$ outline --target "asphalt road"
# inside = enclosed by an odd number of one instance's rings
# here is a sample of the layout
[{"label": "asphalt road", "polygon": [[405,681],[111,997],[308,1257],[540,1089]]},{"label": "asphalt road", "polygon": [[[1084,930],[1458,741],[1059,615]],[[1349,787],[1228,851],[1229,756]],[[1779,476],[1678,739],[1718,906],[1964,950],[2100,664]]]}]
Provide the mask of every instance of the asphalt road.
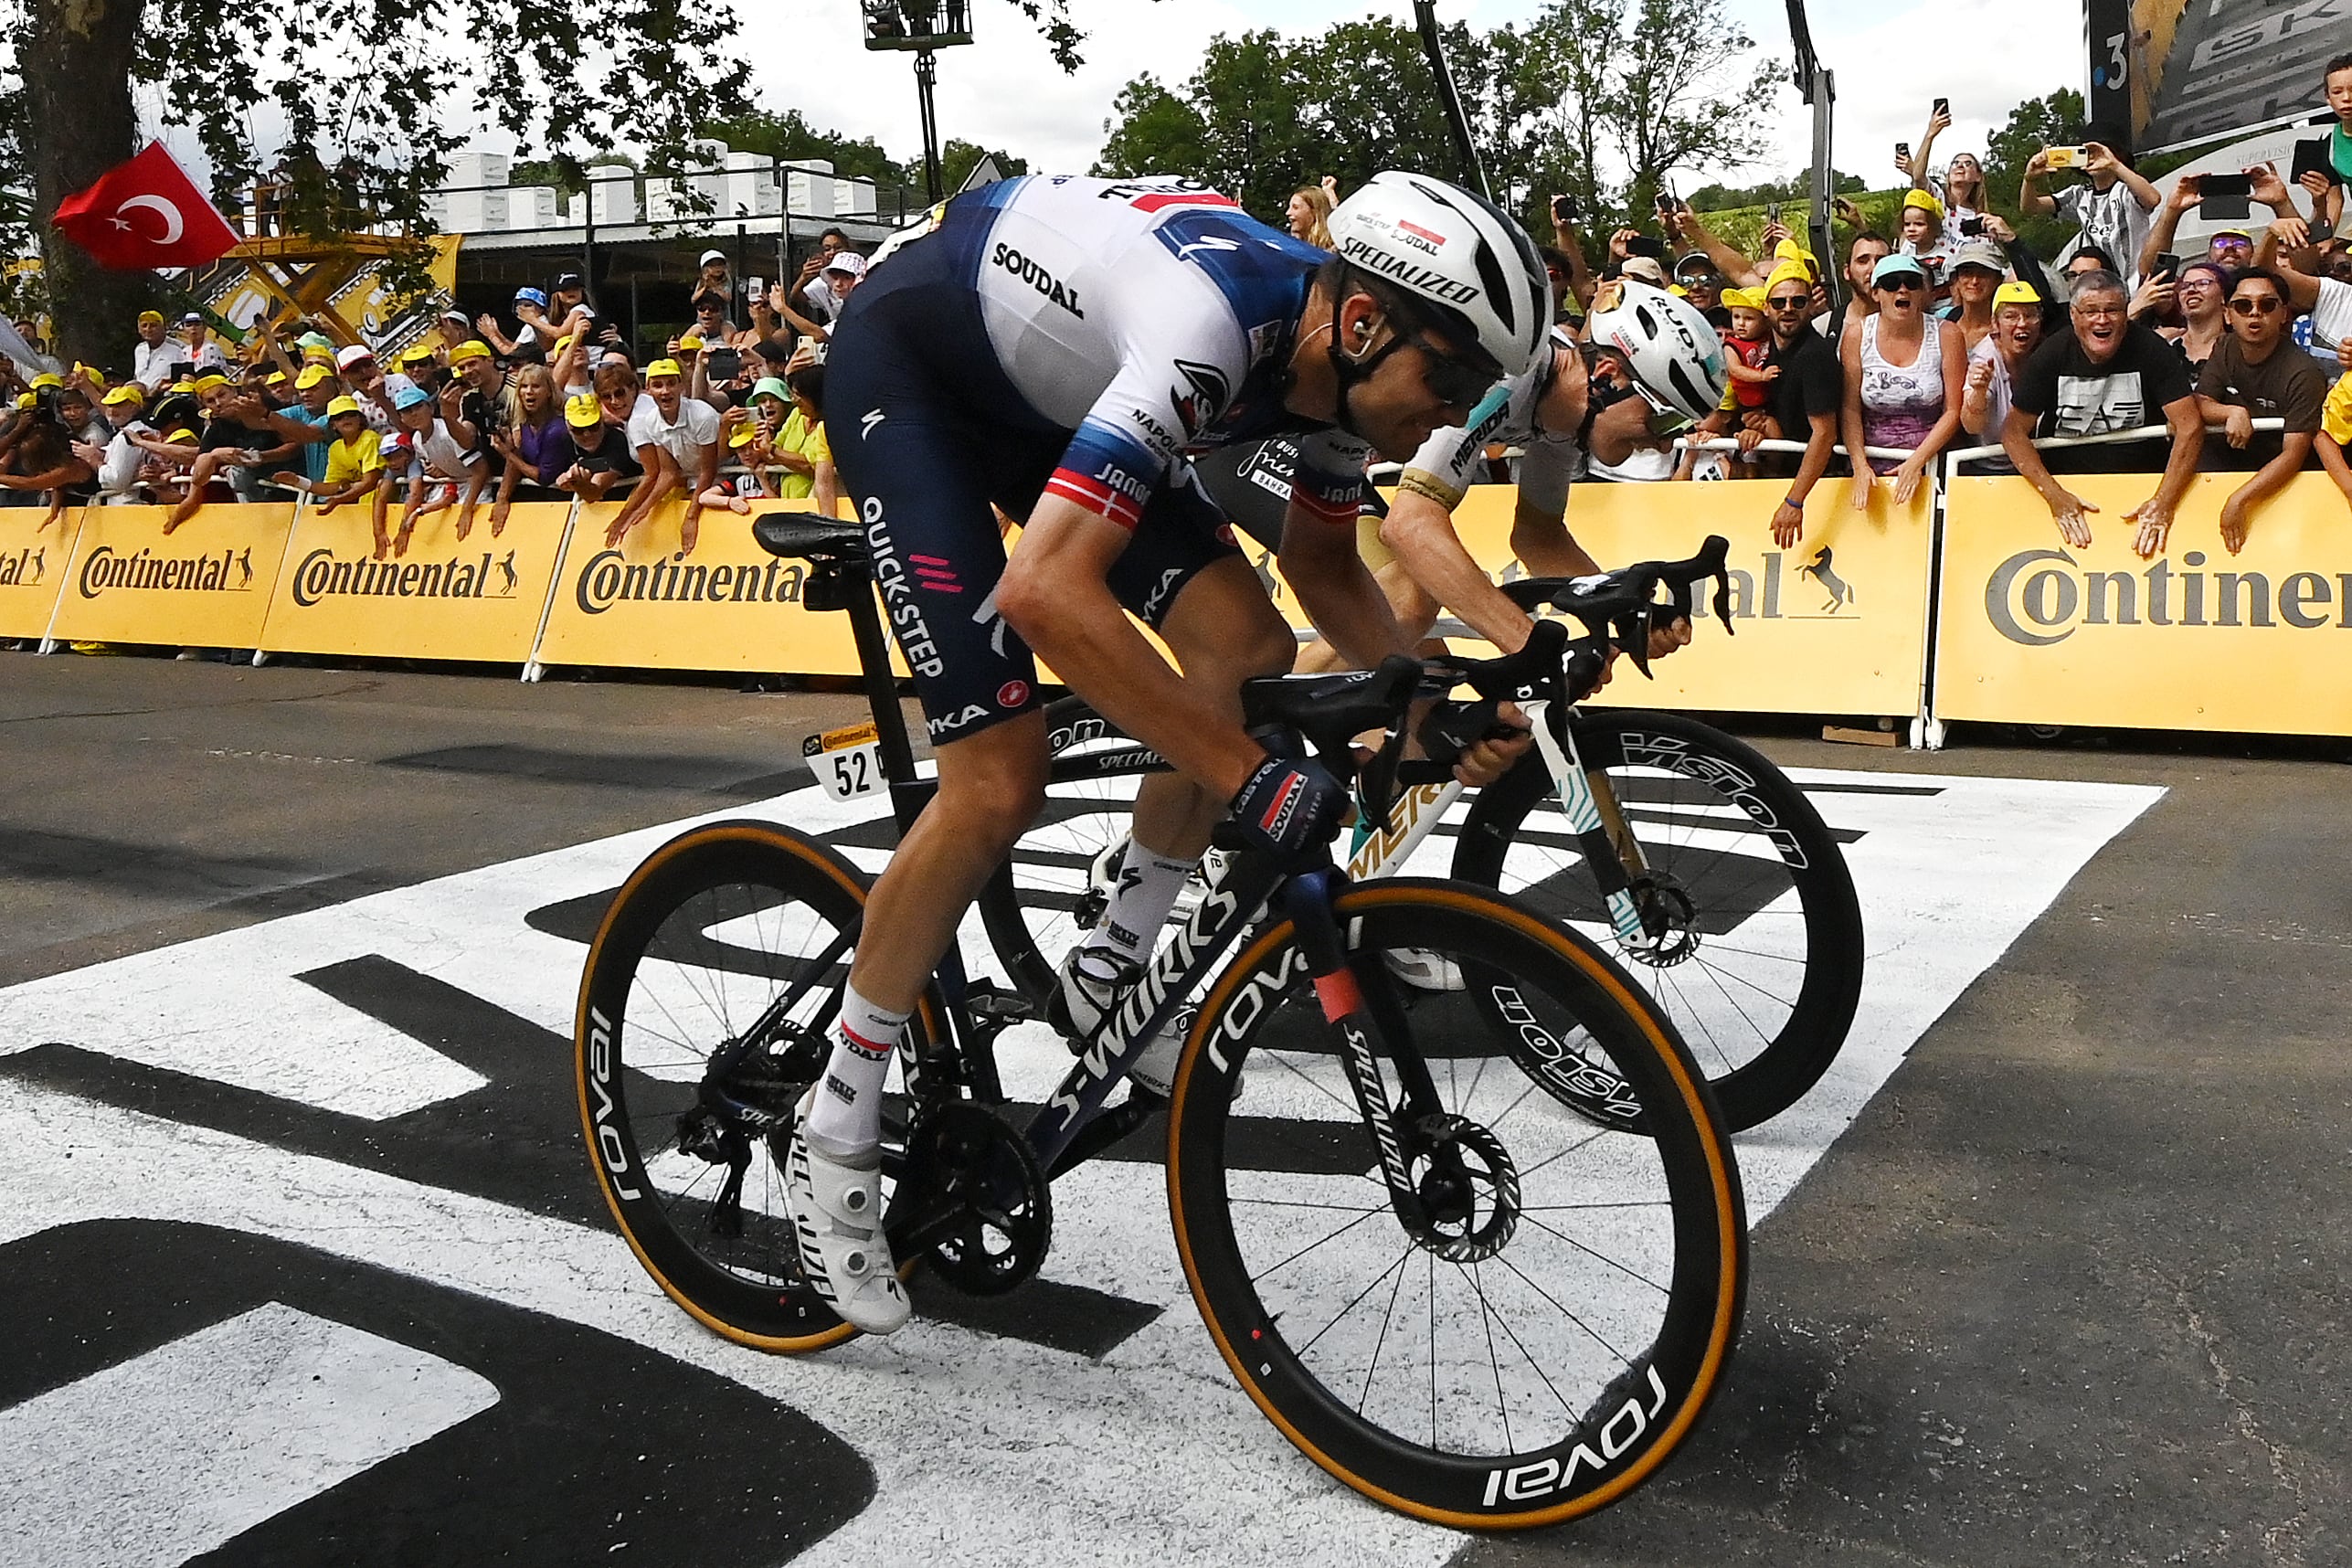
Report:
[{"label": "asphalt road", "polygon": [[[1467,1545],[1462,1563],[2201,1563],[2322,1565],[2352,1562],[2352,1453],[2345,1280],[2352,1269],[2352,1057],[2347,1048],[2352,774],[2322,746],[2110,741],[2038,747],[1969,735],[1934,757],[1766,736],[1759,743],[1784,765],[2158,784],[2168,793],[2108,845],[1931,1028],[1855,1123],[1755,1233],[1747,1329],[1730,1382],[1700,1432],[1664,1475],[1619,1507],[1563,1531]],[[661,684],[521,684],[488,676],[0,655],[0,986],[776,793],[789,782],[802,736],[858,715],[857,697]]]}]

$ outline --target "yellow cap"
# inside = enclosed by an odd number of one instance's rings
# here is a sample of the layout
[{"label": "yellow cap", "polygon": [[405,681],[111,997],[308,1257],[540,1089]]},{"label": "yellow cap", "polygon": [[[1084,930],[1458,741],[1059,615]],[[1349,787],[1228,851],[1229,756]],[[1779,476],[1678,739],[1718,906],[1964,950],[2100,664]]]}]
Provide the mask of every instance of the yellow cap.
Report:
[{"label": "yellow cap", "polygon": [[591,393],[582,393],[572,396],[566,401],[566,417],[568,426],[583,429],[589,428],[602,422],[602,409],[599,399]]},{"label": "yellow cap", "polygon": [[1815,280],[1802,263],[1795,260],[1782,260],[1772,271],[1764,287],[1764,295],[1766,300],[1785,283],[1793,281],[1810,291]]},{"label": "yellow cap", "polygon": [[695,333],[689,332],[679,338],[677,345],[680,352],[697,352],[705,348],[705,342],[701,335]]},{"label": "yellow cap", "polygon": [[144,400],[143,389],[136,382],[129,382],[116,387],[105,394],[101,399],[102,404],[110,407],[126,404],[143,404]]},{"label": "yellow cap", "polygon": [[317,364],[307,364],[297,376],[294,385],[297,390],[306,390],[332,378],[333,372],[325,366]]},{"label": "yellow cap", "polygon": [[2037,306],[2045,302],[2042,297],[2030,283],[2019,281],[2012,281],[2002,284],[1997,289],[1993,302],[1996,307],[2005,304]]},{"label": "yellow cap", "polygon": [[28,391],[18,396],[15,406],[20,409],[31,408],[36,402],[35,395]]},{"label": "yellow cap", "polygon": [[335,351],[332,345],[310,344],[303,347],[303,357],[306,362],[314,361],[332,366],[335,360]]},{"label": "yellow cap", "polygon": [[407,366],[419,365],[430,362],[435,358],[436,351],[432,345],[427,343],[418,343],[403,351],[396,363]]},{"label": "yellow cap", "polygon": [[667,376],[683,378],[683,373],[677,360],[665,357],[652,362],[646,368],[644,375],[646,381],[661,376]]},{"label": "yellow cap", "polygon": [[478,340],[468,340],[457,345],[450,351],[449,361],[451,366],[475,359],[487,359],[492,357],[492,352],[487,344]]},{"label": "yellow cap", "polygon": [[272,370],[264,378],[264,385],[278,386],[286,382],[288,378],[285,373],[281,370]]},{"label": "yellow cap", "polygon": [[191,390],[200,393],[217,387],[229,386],[230,382],[227,376],[215,373],[210,373],[196,378],[192,385]]},{"label": "yellow cap", "polygon": [[1760,311],[1764,309],[1765,295],[1763,290],[1742,288],[1722,290],[1719,295],[1719,302],[1728,308],[1738,308]]},{"label": "yellow cap", "polygon": [[754,427],[747,422],[737,427],[730,436],[728,443],[731,448],[739,448],[748,445],[754,440],[756,433]]},{"label": "yellow cap", "polygon": [[326,411],[330,418],[337,416],[361,414],[362,410],[355,398],[348,395],[337,397],[331,401]]},{"label": "yellow cap", "polygon": [[149,323],[163,324],[165,319],[159,312],[150,310],[138,313],[137,324],[143,325]]},{"label": "yellow cap", "polygon": [[185,376],[168,386],[166,390],[172,393],[190,393],[196,391],[196,383],[190,378]]},{"label": "yellow cap", "polygon": [[41,373],[33,377],[29,384],[30,387],[35,390],[55,387],[60,387],[64,385],[63,378],[56,373]]},{"label": "yellow cap", "polygon": [[1939,223],[1944,218],[1944,209],[1941,201],[1932,193],[1923,190],[1914,189],[1906,194],[1902,204],[1904,208],[1918,208],[1927,212]]},{"label": "yellow cap", "polygon": [[164,438],[167,442],[181,444],[195,444],[198,439],[196,431],[186,427],[176,427]]},{"label": "yellow cap", "polygon": [[554,355],[559,356],[567,350],[576,339],[577,334],[567,334],[557,338],[552,351]]}]

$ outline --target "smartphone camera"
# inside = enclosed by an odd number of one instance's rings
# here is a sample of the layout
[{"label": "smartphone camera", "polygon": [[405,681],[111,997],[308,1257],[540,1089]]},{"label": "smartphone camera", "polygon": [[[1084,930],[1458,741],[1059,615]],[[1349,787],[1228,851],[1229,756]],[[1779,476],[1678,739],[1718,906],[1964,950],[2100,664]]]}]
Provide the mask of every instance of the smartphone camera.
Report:
[{"label": "smartphone camera", "polygon": [[1959,231],[1964,238],[1981,238],[1985,231],[1982,217],[1969,217],[1960,219]]},{"label": "smartphone camera", "polygon": [[1949,101],[1947,97],[1939,96],[1934,101],[1933,112],[1937,117],[1949,118]]},{"label": "smartphone camera", "polygon": [[1907,160],[1911,157],[1911,144],[1906,142],[1898,142],[1895,148],[1897,159]]}]

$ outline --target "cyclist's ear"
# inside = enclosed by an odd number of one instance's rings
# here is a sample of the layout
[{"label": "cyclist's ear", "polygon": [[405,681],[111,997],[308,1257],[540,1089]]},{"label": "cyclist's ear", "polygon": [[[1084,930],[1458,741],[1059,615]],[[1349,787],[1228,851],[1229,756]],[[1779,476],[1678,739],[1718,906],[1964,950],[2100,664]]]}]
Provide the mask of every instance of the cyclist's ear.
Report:
[{"label": "cyclist's ear", "polygon": [[1351,360],[1362,361],[1377,350],[1387,335],[1388,324],[1383,308],[1375,295],[1361,291],[1351,294],[1342,302],[1339,311],[1338,350]]}]

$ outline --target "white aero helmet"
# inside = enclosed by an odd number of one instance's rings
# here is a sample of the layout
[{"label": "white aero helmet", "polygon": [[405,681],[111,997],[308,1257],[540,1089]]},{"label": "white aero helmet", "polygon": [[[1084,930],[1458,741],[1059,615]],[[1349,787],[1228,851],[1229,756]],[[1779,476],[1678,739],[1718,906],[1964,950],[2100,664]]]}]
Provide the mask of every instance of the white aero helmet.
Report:
[{"label": "white aero helmet", "polygon": [[1504,377],[1519,375],[1532,364],[1553,322],[1549,276],[1533,242],[1520,224],[1486,198],[1440,179],[1386,170],[1339,204],[1327,222],[1338,257],[1400,289],[1429,306],[1438,326],[1454,328],[1492,361]]},{"label": "white aero helmet", "polygon": [[[1604,288],[1588,323],[1587,342],[1623,359],[1652,407],[1696,421],[1707,418],[1720,404],[1730,381],[1720,335],[1699,310],[1685,300],[1647,283],[1622,277]],[[1605,291],[1612,286],[1619,291],[1612,302]]]}]

